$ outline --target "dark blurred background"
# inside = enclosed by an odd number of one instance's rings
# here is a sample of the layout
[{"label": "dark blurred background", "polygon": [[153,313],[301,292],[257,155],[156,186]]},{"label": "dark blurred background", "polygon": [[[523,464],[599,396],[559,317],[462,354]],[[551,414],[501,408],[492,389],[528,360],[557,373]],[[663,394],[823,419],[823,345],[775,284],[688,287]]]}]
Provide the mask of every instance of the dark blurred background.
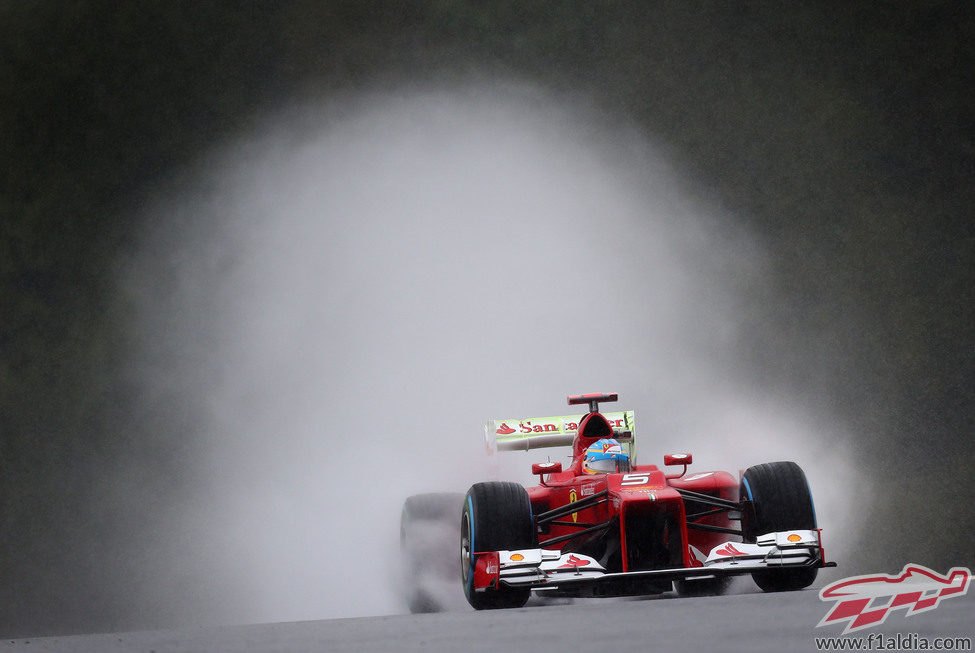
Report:
[{"label": "dark blurred background", "polygon": [[[139,498],[186,493],[180,479],[193,454],[172,420],[124,371],[128,321],[113,299],[114,278],[137,236],[136,210],[196,159],[288,103],[407,84],[464,82],[475,77],[523,79],[556,95],[581,97],[609,118],[636,125],[715,203],[744,223],[774,255],[774,278],[748,298],[750,323],[737,345],[757,386],[803,395],[841,417],[854,433],[853,445],[879,500],[863,501],[862,567],[909,560],[939,568],[972,564],[975,370],[973,366],[973,202],[975,198],[974,11],[962,2],[846,3],[594,2],[342,1],[138,3],[79,0],[68,2],[7,2],[0,6],[0,317],[0,634],[40,634],[168,625],[174,618],[139,587],[145,561],[129,553],[156,536],[159,516]],[[129,504],[101,500],[121,469],[142,489]]]}]

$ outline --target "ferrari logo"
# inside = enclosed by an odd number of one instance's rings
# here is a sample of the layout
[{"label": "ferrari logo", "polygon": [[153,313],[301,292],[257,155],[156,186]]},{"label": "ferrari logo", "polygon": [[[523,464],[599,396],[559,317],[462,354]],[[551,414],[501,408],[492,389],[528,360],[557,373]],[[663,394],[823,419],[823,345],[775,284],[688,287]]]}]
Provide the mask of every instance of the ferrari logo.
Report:
[{"label": "ferrari logo", "polygon": [[[574,502],[578,500],[578,496],[576,490],[572,489],[569,494],[569,501]],[[578,522],[578,512],[572,512],[571,517],[573,522]]]}]

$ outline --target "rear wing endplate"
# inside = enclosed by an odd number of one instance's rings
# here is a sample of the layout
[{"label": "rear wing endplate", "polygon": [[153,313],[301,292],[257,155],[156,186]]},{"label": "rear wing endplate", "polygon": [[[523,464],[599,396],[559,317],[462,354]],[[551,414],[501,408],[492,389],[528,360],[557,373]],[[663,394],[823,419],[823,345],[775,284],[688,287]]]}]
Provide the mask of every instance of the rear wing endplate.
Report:
[{"label": "rear wing endplate", "polygon": [[[523,419],[502,419],[488,421],[485,426],[485,435],[489,452],[504,451],[526,451],[534,449],[572,445],[584,414]],[[624,450],[632,456],[634,417],[634,411],[602,412],[613,429],[614,437],[623,444]]]}]

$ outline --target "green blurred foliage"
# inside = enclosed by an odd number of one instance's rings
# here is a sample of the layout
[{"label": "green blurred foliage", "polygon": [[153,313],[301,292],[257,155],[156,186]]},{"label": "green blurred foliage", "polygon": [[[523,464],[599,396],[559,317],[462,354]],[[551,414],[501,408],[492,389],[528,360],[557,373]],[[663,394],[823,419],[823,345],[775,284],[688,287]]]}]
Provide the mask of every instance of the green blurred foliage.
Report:
[{"label": "green blurred foliage", "polygon": [[[914,468],[937,473],[948,456],[954,474],[970,476],[973,465],[972,212],[975,175],[973,12],[966,3],[746,3],[609,0],[590,2],[430,0],[189,2],[65,0],[0,4],[0,363],[0,443],[3,570],[0,585],[0,633],[36,633],[156,625],[169,619],[134,590],[110,592],[104,588],[138,571],[138,562],[117,557],[134,538],[152,536],[152,518],[142,514],[137,500],[119,514],[108,513],[98,498],[103,480],[132,464],[145,478],[146,493],[180,492],[177,478],[189,455],[164,414],[132,415],[130,405],[154,404],[121,373],[127,333],[111,297],[114,268],[134,236],[133,210],[158,183],[288,98],[318,98],[340,90],[495,77],[523,78],[548,90],[586,98],[609,116],[637,125],[725,207],[750,224],[776,254],[772,294],[755,290],[753,340],[739,343],[760,383],[804,393],[838,413],[858,429],[859,454],[872,461],[882,449],[904,456],[883,465],[893,480],[876,479],[882,492],[898,492]],[[911,513],[920,531],[936,532],[940,513],[926,510],[923,493],[867,518],[879,523]],[[941,556],[958,543],[937,547],[920,537],[902,545],[905,555],[929,564],[973,562]],[[955,506],[959,534],[975,527],[971,506]],[[158,461],[150,469],[141,461],[147,447]]]}]

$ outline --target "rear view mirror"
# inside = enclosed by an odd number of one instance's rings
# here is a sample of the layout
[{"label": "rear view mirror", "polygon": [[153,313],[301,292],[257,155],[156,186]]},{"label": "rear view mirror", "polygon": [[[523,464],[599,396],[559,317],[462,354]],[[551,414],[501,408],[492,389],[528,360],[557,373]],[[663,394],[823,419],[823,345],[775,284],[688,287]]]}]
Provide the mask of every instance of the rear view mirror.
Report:
[{"label": "rear view mirror", "polygon": [[546,462],[544,463],[534,463],[532,466],[532,474],[535,475],[558,473],[562,471],[562,464],[559,462]]},{"label": "rear view mirror", "polygon": [[664,466],[681,465],[687,465],[691,464],[693,459],[691,454],[687,453],[682,453],[678,454],[669,454],[664,457]]}]

